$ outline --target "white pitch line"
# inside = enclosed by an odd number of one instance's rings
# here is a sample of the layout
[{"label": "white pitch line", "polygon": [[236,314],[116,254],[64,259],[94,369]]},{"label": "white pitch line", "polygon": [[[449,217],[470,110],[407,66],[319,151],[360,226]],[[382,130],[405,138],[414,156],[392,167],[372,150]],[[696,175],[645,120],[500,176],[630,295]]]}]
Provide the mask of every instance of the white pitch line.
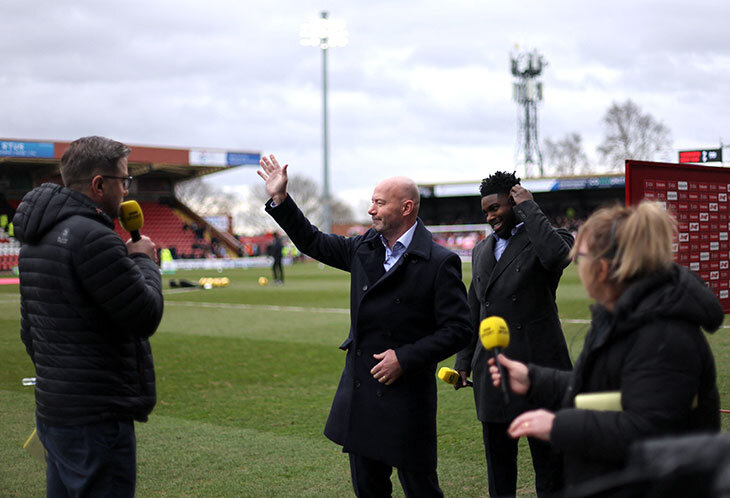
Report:
[{"label": "white pitch line", "polygon": [[174,305],[188,307],[199,307],[208,308],[229,309],[252,310],[281,311],[298,312],[323,313],[349,314],[351,310],[343,308],[310,308],[294,306],[257,305],[224,303],[198,302],[172,301],[165,301],[166,306]]},{"label": "white pitch line", "polygon": [[[292,306],[256,305],[223,303],[201,302],[166,301],[165,306],[176,305],[188,307],[220,308],[231,309],[254,310],[280,311],[301,312],[325,313],[348,314],[351,310],[343,308],[311,308]],[[583,319],[562,319],[562,323],[581,324],[589,324],[591,320]]]},{"label": "white pitch line", "polygon": [[[295,312],[327,313],[340,314],[349,314],[351,310],[343,308],[312,308],[292,306],[256,305],[223,303],[201,302],[169,301],[165,301],[165,306],[172,306],[195,307],[226,309],[257,310]],[[592,322],[587,319],[561,319],[561,323],[576,324],[589,324]],[[12,299],[0,299],[0,304],[9,304],[19,302],[19,297]],[[173,291],[167,291],[164,293],[175,293],[186,292],[188,289],[176,289]],[[730,329],[730,324],[721,325],[721,329]]]}]

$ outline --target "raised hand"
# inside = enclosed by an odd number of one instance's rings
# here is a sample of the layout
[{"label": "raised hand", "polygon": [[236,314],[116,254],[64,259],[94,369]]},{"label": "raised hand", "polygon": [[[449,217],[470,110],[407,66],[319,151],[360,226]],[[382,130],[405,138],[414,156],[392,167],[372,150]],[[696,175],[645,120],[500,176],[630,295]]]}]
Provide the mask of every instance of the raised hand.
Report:
[{"label": "raised hand", "polygon": [[256,172],[266,183],[266,189],[268,194],[277,205],[282,203],[285,199],[287,195],[288,174],[287,173],[288,163],[281,167],[275,157],[272,153],[269,157],[263,156],[260,161],[260,165],[261,169]]}]

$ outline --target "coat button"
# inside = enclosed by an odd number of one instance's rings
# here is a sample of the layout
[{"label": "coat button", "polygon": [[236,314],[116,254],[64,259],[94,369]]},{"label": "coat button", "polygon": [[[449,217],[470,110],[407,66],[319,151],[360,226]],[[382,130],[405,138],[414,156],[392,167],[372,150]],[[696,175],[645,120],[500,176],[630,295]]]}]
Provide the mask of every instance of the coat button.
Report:
[{"label": "coat button", "polygon": [[358,357],[362,355],[362,353],[361,349],[358,348],[356,351],[356,356],[358,356]]},{"label": "coat button", "polygon": [[389,337],[392,336],[392,331],[390,329],[386,329],[385,331],[385,335]]},{"label": "coat button", "polygon": [[383,394],[384,393],[380,390],[379,389],[376,393],[376,396],[380,398],[382,398]]},{"label": "coat button", "polygon": [[517,298],[517,296],[513,294],[511,297],[511,300],[514,302],[516,302]]},{"label": "coat button", "polygon": [[519,272],[520,270],[520,269],[518,266],[516,269],[516,272]]},{"label": "coat button", "polygon": [[362,288],[363,291],[367,291],[368,287],[368,285],[364,285]]},{"label": "coat button", "polygon": [[487,308],[489,307],[491,303],[488,301],[485,302],[485,307]]},{"label": "coat button", "polygon": [[401,302],[400,298],[395,298],[394,302],[397,304],[400,304]]},{"label": "coat button", "polygon": [[516,329],[520,330],[522,329],[522,325],[518,323],[516,326]]},{"label": "coat button", "polygon": [[356,389],[360,388],[361,383],[360,382],[359,380],[355,380],[354,382],[354,386]]}]

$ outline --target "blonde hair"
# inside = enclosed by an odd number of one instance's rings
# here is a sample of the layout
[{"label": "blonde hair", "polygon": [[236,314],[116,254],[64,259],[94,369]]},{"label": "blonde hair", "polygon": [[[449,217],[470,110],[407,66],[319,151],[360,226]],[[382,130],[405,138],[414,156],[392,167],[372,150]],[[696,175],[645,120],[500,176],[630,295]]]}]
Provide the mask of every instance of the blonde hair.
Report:
[{"label": "blonde hair", "polygon": [[636,206],[618,206],[601,208],[592,214],[580,228],[576,241],[569,256],[574,257],[583,241],[587,244],[589,255],[593,260],[604,259],[609,261],[611,272],[610,279],[616,284],[620,285],[654,272],[668,268],[673,263],[673,239],[676,232],[676,220],[657,203],[649,201],[643,201]]}]

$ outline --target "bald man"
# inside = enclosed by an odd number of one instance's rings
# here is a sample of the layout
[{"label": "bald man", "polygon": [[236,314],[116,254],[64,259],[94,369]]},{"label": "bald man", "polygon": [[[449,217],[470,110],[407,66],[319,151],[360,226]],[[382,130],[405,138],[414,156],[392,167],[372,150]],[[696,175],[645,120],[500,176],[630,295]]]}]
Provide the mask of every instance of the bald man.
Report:
[{"label": "bald man", "polygon": [[435,372],[437,364],[467,345],[470,338],[469,308],[461,275],[461,262],[458,256],[433,242],[431,234],[417,217],[420,199],[418,188],[412,180],[402,177],[385,179],[375,187],[369,212],[373,226],[364,235],[347,238],[321,232],[309,222],[287,193],[287,165],[281,166],[273,155],[261,158],[259,174],[265,181],[270,197],[265,208],[302,252],[326,264],[351,273],[351,316],[349,336],[339,348],[346,352],[345,365],[325,428],[325,435],[349,454],[353,487],[357,497],[390,497],[392,490],[390,476],[395,466],[406,497],[443,497],[436,474],[436,395]]}]

